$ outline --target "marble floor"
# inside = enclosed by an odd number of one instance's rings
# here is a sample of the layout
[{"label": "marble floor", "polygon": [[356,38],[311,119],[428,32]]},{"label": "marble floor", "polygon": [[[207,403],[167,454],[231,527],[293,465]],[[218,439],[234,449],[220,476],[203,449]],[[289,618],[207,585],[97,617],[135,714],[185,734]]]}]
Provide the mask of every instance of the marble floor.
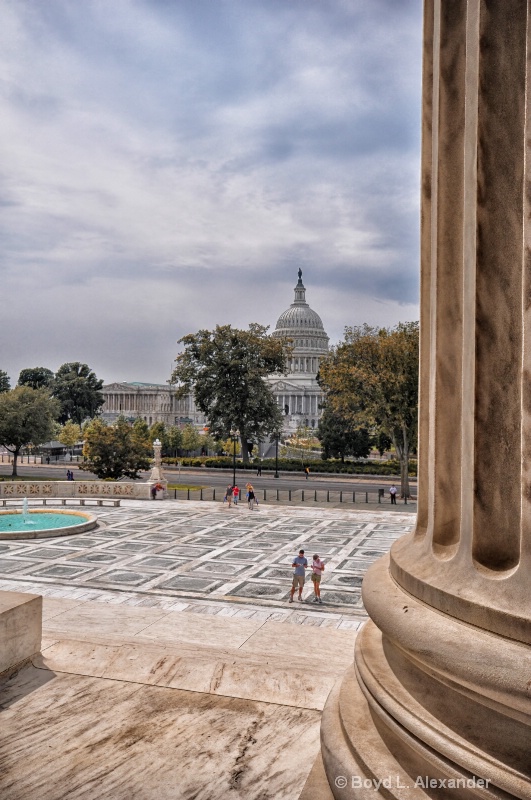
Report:
[{"label": "marble floor", "polygon": [[[360,588],[365,569],[388,550],[395,539],[412,529],[413,515],[370,511],[317,510],[260,506],[259,511],[250,512],[244,504],[230,510],[213,503],[164,501],[154,504],[131,501],[119,509],[90,509],[98,516],[99,528],[86,534],[44,540],[0,541],[0,589],[39,593],[47,596],[183,610],[191,612],[243,617],[254,614],[292,623],[355,628],[365,619]],[[288,606],[292,558],[302,547],[310,560],[315,551],[327,563],[321,586],[323,606],[314,605],[310,580],[305,586],[302,605]]]},{"label": "marble floor", "polygon": [[[44,595],[42,652],[0,686],[0,797],[4,800],[23,800],[35,796],[43,800],[281,800],[299,797],[319,749],[320,715],[330,691],[352,661],[355,637],[365,618],[359,587],[365,569],[414,523],[412,516],[377,512],[286,508],[226,509],[210,503],[162,501],[155,504],[132,501],[119,509],[98,509],[99,527],[88,534],[40,541],[0,542],[0,588]],[[305,587],[304,603],[288,604],[292,556],[302,547],[310,557],[316,551],[327,563],[322,606],[311,604],[311,587]]]}]

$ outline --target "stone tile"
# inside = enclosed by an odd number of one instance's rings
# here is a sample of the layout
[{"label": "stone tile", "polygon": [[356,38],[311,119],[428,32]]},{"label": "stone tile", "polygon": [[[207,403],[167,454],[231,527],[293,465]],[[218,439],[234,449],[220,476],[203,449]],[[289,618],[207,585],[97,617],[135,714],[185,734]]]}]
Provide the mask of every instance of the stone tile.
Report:
[{"label": "stone tile", "polygon": [[44,651],[33,658],[33,664],[37,667],[54,671],[97,677],[102,676],[107,666],[119,650],[121,646],[103,645],[85,641],[71,641],[62,639],[47,647]]},{"label": "stone tile", "polygon": [[43,625],[43,630],[46,635],[61,633],[70,634],[72,638],[86,639],[96,636],[133,636],[143,631],[151,625],[172,613],[168,611],[133,607],[125,605],[113,606],[101,603],[91,603],[87,602],[66,611],[60,615],[46,620]]},{"label": "stone tile", "polygon": [[314,664],[334,669],[346,669],[352,662],[354,644],[356,633],[350,630],[337,630],[328,628],[320,633],[317,645],[314,635],[303,625],[285,625],[279,622],[267,621],[254,633],[247,640],[241,647],[241,651],[259,653],[264,657],[275,657],[280,665],[286,652],[296,652],[311,659]]},{"label": "stone tile", "polygon": [[218,615],[214,618],[185,612],[170,612],[161,619],[142,630],[142,639],[150,639],[158,641],[179,642],[213,646],[217,646],[221,643],[223,647],[238,648],[254,633],[264,624],[262,620],[222,617]]},{"label": "stone tile", "polygon": [[57,616],[63,613],[82,604],[84,601],[77,599],[73,600],[64,598],[43,597],[43,621]]}]

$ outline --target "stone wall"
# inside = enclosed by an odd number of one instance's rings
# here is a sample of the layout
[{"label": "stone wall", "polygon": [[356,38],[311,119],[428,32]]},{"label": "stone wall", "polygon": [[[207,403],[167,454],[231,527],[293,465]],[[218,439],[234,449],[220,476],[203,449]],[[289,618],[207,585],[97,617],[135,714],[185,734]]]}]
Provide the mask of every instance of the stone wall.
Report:
[{"label": "stone wall", "polygon": [[33,498],[81,498],[86,497],[111,498],[150,499],[151,484],[136,482],[80,481],[6,481],[0,483],[0,499],[14,499],[26,497],[31,500]]}]

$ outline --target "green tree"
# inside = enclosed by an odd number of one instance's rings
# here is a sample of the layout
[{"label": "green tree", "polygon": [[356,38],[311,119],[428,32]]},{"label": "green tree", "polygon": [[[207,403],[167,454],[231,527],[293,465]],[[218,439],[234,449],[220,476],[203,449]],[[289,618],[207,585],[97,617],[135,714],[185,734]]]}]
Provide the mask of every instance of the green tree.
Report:
[{"label": "green tree", "polygon": [[200,449],[201,445],[201,436],[197,429],[191,424],[187,424],[182,432],[182,447],[185,452],[189,453]]},{"label": "green tree", "polygon": [[85,364],[78,362],[64,363],[59,369],[55,376],[52,393],[60,402],[61,409],[59,421],[64,423],[70,420],[80,425],[88,418],[94,418],[105,401],[101,392],[103,381],[98,379],[93,371]]},{"label": "green tree", "polygon": [[168,446],[170,451],[173,455],[176,459],[178,452],[182,447],[182,442],[183,438],[181,429],[175,425],[169,428],[167,433],[168,437]]},{"label": "green tree", "polygon": [[378,451],[380,456],[382,457],[386,451],[389,451],[392,445],[392,440],[385,432],[380,430],[376,434],[373,439],[374,445]]},{"label": "green tree", "polygon": [[263,378],[272,374],[283,374],[286,370],[287,344],[267,334],[267,327],[252,323],[247,330],[235,329],[228,325],[216,327],[215,331],[203,330],[186,336],[178,341],[184,345],[184,350],[176,358],[176,366],[170,382],[178,384],[176,395],[180,398],[192,390],[197,407],[208,417],[211,434],[217,439],[226,439],[232,429],[240,431],[244,462],[249,460],[249,442],[262,440],[282,429],[282,417],[272,392]]},{"label": "green tree", "polygon": [[25,386],[21,386],[7,392],[0,393],[0,444],[13,454],[13,463],[12,476],[17,477],[17,462],[21,449],[30,445],[36,446],[50,439],[53,433],[55,419],[59,412],[59,405],[57,401],[52,399],[46,389],[35,389]]},{"label": "green tree", "polygon": [[141,417],[137,417],[132,424],[133,428],[136,432],[139,437],[149,439],[149,426],[147,422]]},{"label": "green tree", "polygon": [[51,390],[54,382],[54,374],[50,369],[42,367],[36,367],[34,368],[27,368],[22,370],[19,375],[18,384],[20,386],[25,385],[35,389],[42,388],[47,388]]},{"label": "green tree", "polygon": [[73,447],[82,439],[81,429],[79,425],[69,421],[62,426],[57,436],[58,440],[72,451]]},{"label": "green tree", "polygon": [[346,456],[353,456],[357,458],[366,458],[371,452],[371,438],[367,428],[361,428],[351,419],[333,411],[329,406],[325,406],[318,427],[317,436],[321,443],[324,459],[333,458],[340,458],[343,463]]},{"label": "green tree", "polygon": [[10,381],[9,377],[5,371],[0,370],[0,393],[8,392],[10,389]]},{"label": "green tree", "polygon": [[169,442],[167,433],[167,429],[163,421],[159,421],[154,423],[149,429],[149,437],[151,442],[154,442],[158,438],[162,445],[162,453],[167,454],[169,447]]},{"label": "green tree", "polygon": [[204,450],[207,455],[209,451],[213,451],[217,448],[217,444],[211,433],[206,432],[201,435],[201,442],[200,446],[202,451]]},{"label": "green tree", "polygon": [[331,408],[361,427],[374,427],[386,433],[392,440],[400,463],[402,496],[409,496],[409,454],[416,443],[418,423],[419,322],[399,323],[395,328],[373,328],[367,325],[345,329],[345,339],[320,365],[319,383],[327,393],[327,402]]},{"label": "green tree", "polygon": [[151,443],[148,436],[129,424],[123,416],[111,425],[107,425],[100,419],[95,419],[85,425],[84,429],[83,468],[92,472],[102,479],[113,479],[118,480],[123,477],[134,479],[139,477],[139,471],[146,470],[150,468]]}]

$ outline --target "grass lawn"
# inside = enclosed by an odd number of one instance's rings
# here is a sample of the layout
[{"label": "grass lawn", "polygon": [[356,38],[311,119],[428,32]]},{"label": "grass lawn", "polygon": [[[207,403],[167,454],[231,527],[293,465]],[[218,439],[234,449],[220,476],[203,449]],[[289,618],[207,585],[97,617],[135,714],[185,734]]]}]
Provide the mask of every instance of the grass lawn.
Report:
[{"label": "grass lawn", "polygon": [[210,488],[212,487],[206,486],[197,486],[187,485],[172,483],[168,483],[167,489],[178,490],[183,490],[198,491],[202,489]]}]

